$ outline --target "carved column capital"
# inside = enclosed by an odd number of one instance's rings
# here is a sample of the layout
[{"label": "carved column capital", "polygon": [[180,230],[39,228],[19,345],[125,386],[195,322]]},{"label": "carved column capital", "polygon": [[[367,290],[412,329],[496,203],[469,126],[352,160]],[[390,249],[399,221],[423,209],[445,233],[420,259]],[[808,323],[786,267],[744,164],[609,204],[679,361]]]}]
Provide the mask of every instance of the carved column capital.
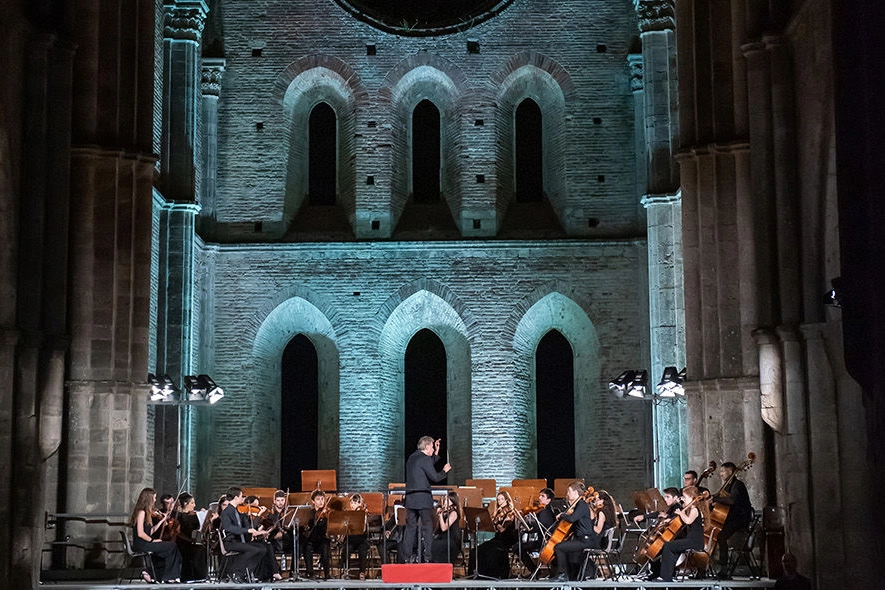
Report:
[{"label": "carved column capital", "polygon": [[203,96],[212,96],[217,98],[220,94],[221,84],[226,65],[226,60],[222,58],[203,58],[201,61],[201,88]]},{"label": "carved column capital", "polygon": [[200,42],[208,10],[207,4],[202,0],[164,0],[164,38],[183,41]]},{"label": "carved column capital", "polygon": [[632,0],[639,19],[639,28],[642,33],[653,31],[675,30],[675,4],[674,0]]},{"label": "carved column capital", "polygon": [[644,89],[644,82],[643,78],[644,72],[643,66],[644,62],[641,54],[629,54],[627,58],[630,78],[630,90],[635,93]]}]

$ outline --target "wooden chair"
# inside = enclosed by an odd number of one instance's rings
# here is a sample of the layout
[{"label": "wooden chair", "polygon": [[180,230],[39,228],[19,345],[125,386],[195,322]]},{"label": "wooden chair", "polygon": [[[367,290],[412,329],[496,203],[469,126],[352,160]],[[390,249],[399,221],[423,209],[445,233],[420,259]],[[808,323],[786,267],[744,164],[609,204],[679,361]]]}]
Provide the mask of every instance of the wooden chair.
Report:
[{"label": "wooden chair", "polygon": [[547,487],[547,479],[513,479],[510,485],[513,487],[526,487],[535,489],[538,493],[542,489]]}]

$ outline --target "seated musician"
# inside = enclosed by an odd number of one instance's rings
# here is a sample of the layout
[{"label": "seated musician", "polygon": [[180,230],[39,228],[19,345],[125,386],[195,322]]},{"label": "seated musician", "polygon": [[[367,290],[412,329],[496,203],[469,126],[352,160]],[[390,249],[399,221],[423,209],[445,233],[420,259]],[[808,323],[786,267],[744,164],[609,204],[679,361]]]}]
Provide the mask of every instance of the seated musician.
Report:
[{"label": "seated musician", "polygon": [[[359,580],[365,580],[367,571],[369,546],[368,537],[364,526],[364,532],[356,535],[348,535],[345,542],[346,551],[357,553],[359,562]],[[358,511],[363,512],[365,521],[367,514],[367,508],[361,494],[355,493],[350,496],[348,509],[352,511]],[[344,556],[342,556],[342,564],[344,560]]]},{"label": "seated musician", "polygon": [[534,571],[537,567],[536,557],[538,552],[546,542],[549,533],[556,523],[556,513],[551,504],[555,493],[549,488],[543,488],[538,495],[538,509],[525,517],[530,529],[522,543],[520,559],[527,570]]},{"label": "seated musician", "polygon": [[720,504],[730,507],[717,539],[719,568],[717,575],[720,579],[728,579],[728,539],[736,532],[747,528],[752,518],[754,513],[746,486],[743,482],[735,477],[737,466],[731,462],[725,462],[720,466],[719,475],[723,482],[723,486],[712,498],[713,505]]},{"label": "seated musician", "polygon": [[[292,552],[293,542],[291,529],[287,528],[288,516],[286,512],[288,501],[288,494],[282,490],[277,490],[274,495],[273,505],[266,517],[266,521],[270,526],[271,533],[269,534],[268,539],[275,554]],[[286,521],[280,522],[286,517]]]},{"label": "seated musician", "polygon": [[217,541],[213,541],[213,533],[219,531],[220,521],[220,513],[226,508],[229,503],[226,493],[222,495],[214,506],[211,504],[201,530],[204,537],[209,541],[209,545],[212,549],[216,549]]},{"label": "seated musician", "polygon": [[660,572],[661,580],[665,582],[672,582],[678,555],[689,549],[700,551],[704,550],[704,528],[701,507],[696,505],[695,500],[700,493],[697,487],[689,487],[684,489],[680,499],[682,504],[675,504],[674,515],[679,517],[684,525],[684,534],[677,535],[674,539],[664,544],[661,550]]},{"label": "seated musician", "polygon": [[258,496],[248,496],[243,503],[251,509],[240,514],[246,525],[258,530],[252,536],[252,542],[258,544],[265,551],[261,561],[254,575],[256,579],[264,581],[277,581],[281,579],[280,567],[275,558],[273,547],[268,541],[267,537],[270,533],[274,523],[268,518],[269,510],[264,506],[260,506]]},{"label": "seated musician", "polygon": [[319,554],[325,580],[330,578],[330,559],[331,555],[330,540],[327,536],[328,512],[326,505],[326,494],[321,490],[316,490],[310,495],[314,510],[314,514],[302,532],[302,554],[304,559],[306,575],[311,578],[314,576],[313,561],[314,552]]},{"label": "seated musician", "polygon": [[[577,580],[584,554],[585,549],[595,549],[600,547],[600,535],[605,525],[605,519],[604,512],[594,499],[593,512],[590,506],[582,497],[586,490],[584,482],[576,481],[569,484],[566,494],[566,499],[571,508],[565,512],[559,514],[557,518],[562,521],[571,523],[571,537],[555,545],[554,552],[556,561],[550,573],[559,572],[551,579],[555,581]],[[595,574],[595,569],[589,573]],[[594,564],[590,563],[591,569]]]},{"label": "seated musician", "polygon": [[480,545],[472,553],[468,569],[468,573],[472,574],[475,568],[476,573],[482,575],[500,579],[509,577],[510,570],[509,561],[509,550],[517,541],[517,535],[515,527],[516,512],[512,498],[506,491],[499,491],[496,497],[497,505],[492,520],[495,532],[494,537]]},{"label": "seated musician", "polygon": [[157,579],[152,579],[147,571],[142,571],[142,576],[145,582],[153,583],[158,582],[180,582],[181,556],[176,544],[170,541],[154,538],[169,516],[163,515],[153,508],[156,498],[156,492],[150,488],[144,488],[140,493],[128,522],[133,530],[133,539],[132,548],[138,552],[151,552]]},{"label": "seated musician", "polygon": [[435,531],[431,547],[432,561],[436,563],[455,563],[461,551],[462,537],[460,525],[463,515],[459,497],[455,491],[451,490],[443,498],[435,513],[436,521]]},{"label": "seated musician", "polygon": [[[386,563],[392,563],[391,557],[391,553],[396,553],[396,563],[405,563],[405,553],[401,547],[404,530],[404,524],[397,525],[396,520],[397,506],[402,507],[402,500],[397,499],[389,511],[389,515],[383,526],[385,553],[384,559]],[[414,554],[414,547],[411,553]]]},{"label": "seated musician", "polygon": [[195,508],[196,504],[193,496],[186,492],[179,495],[178,502],[179,507],[178,512],[179,530],[176,543],[182,556],[182,579],[186,581],[194,581],[205,580],[208,574],[207,570],[206,547],[199,539],[195,538],[194,533],[200,531],[200,521]]},{"label": "seated musician", "polygon": [[[690,487],[697,487],[700,493],[709,492],[707,488],[699,485],[699,477],[698,473],[694,470],[689,470],[684,473],[683,480],[683,488]],[[709,473],[710,471],[704,471],[705,475]],[[715,465],[715,464],[710,467],[711,471]]]},{"label": "seated musician", "polygon": [[633,520],[637,523],[646,522],[652,525],[662,519],[668,519],[672,517],[677,506],[679,497],[681,493],[679,489],[675,487],[668,487],[663,490],[663,495],[666,505],[665,510],[654,512],[642,513],[634,516]]},{"label": "seated musician", "polygon": [[226,550],[237,552],[228,568],[232,582],[248,581],[257,571],[264,558],[265,548],[251,541],[253,535],[260,535],[260,531],[251,526],[248,519],[244,522],[238,510],[245,500],[241,487],[230,487],[227,493],[228,504],[221,513],[219,534],[222,536]]}]

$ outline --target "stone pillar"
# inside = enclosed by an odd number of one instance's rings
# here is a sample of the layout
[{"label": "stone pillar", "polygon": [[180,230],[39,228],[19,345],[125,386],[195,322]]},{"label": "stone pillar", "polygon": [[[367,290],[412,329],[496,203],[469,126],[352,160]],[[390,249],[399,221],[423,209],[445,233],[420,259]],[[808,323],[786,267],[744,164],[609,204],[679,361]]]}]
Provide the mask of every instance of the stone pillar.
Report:
[{"label": "stone pillar", "polygon": [[[183,377],[194,370],[193,345],[194,243],[196,218],[200,210],[198,202],[202,183],[200,124],[202,96],[202,72],[199,56],[203,29],[208,10],[204,0],[164,0],[163,79],[163,117],[161,147],[160,186],[164,202],[159,207],[159,235],[155,253],[159,262],[159,278],[157,302],[157,326],[162,327],[156,338],[157,373],[168,374],[183,388]],[[190,448],[187,440],[188,414],[176,406],[158,406],[155,415],[155,487],[165,490],[177,490],[187,477]]]},{"label": "stone pillar", "polygon": [[217,135],[218,119],[218,101],[220,94],[222,78],[226,64],[226,60],[222,58],[204,58],[201,62],[202,116],[202,139],[203,145],[202,180],[199,201],[202,207],[199,219],[199,230],[202,236],[208,239],[214,234],[213,230],[216,219],[216,184],[218,139]]}]

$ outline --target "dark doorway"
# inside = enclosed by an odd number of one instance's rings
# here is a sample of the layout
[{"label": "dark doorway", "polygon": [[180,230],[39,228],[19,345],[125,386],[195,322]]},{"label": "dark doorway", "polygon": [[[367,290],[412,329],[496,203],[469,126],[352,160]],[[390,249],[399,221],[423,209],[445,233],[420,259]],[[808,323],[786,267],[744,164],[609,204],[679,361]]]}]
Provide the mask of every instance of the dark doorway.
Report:
[{"label": "dark doorway", "polygon": [[443,439],[440,468],[445,461],[445,453],[448,443],[445,439],[447,431],[447,411],[446,352],[443,343],[435,333],[428,329],[423,329],[416,333],[410,341],[406,350],[404,362],[404,447],[406,458],[414,452],[419,438],[425,435]]},{"label": "dark doorway", "polygon": [[336,199],[336,186],[337,138],[335,113],[331,106],[323,102],[315,106],[311,112],[309,120],[309,167],[308,176],[309,204],[324,206],[335,205]]},{"label": "dark doorway", "polygon": [[413,201],[417,203],[434,203],[440,201],[440,158],[441,152],[440,113],[436,106],[429,100],[423,100],[414,108],[412,122],[412,185]]},{"label": "dark doorway", "polygon": [[573,352],[568,340],[557,330],[550,330],[539,342],[536,353],[536,409],[537,417],[536,434],[538,442],[538,477],[551,481],[555,478],[571,478],[576,476],[575,455],[575,442]]},{"label": "dark doorway", "polygon": [[280,420],[281,474],[280,489],[301,490],[301,470],[318,469],[318,405],[319,397],[317,352],[313,344],[306,336],[299,334],[290,340],[283,353],[281,372],[281,409]]},{"label": "dark doorway", "polygon": [[515,146],[516,198],[517,202],[539,202],[543,199],[542,126],[542,113],[536,102],[531,99],[526,99],[521,102],[516,111],[515,122]]}]

